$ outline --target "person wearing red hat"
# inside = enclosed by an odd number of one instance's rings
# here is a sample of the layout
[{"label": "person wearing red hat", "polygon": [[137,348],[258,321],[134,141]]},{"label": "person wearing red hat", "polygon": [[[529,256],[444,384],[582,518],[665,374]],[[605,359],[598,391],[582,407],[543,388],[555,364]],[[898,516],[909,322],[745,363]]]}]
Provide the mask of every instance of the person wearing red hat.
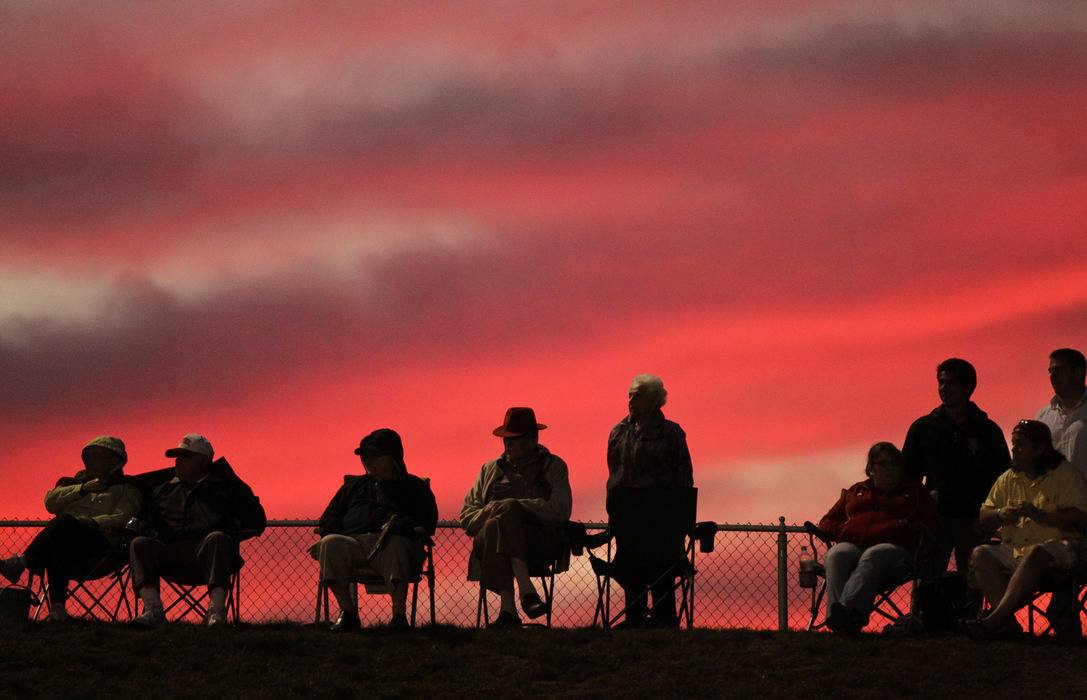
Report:
[{"label": "person wearing red hat", "polygon": [[1014,618],[1015,612],[1028,603],[1049,568],[1071,569],[1077,563],[1082,529],[1087,523],[1087,483],[1080,474],[1053,446],[1049,426],[1038,420],[1021,420],[1012,431],[1012,466],[997,479],[980,511],[980,524],[992,530],[1000,528],[1001,543],[981,545],[973,550],[970,563],[972,577],[991,606],[991,612],[967,623],[967,632],[976,639],[1010,636],[1021,632]]},{"label": "person wearing red hat", "polygon": [[474,539],[469,565],[469,580],[479,580],[486,589],[499,593],[501,601],[500,615],[490,625],[497,627],[520,627],[521,621],[516,609],[513,584],[516,580],[522,609],[529,618],[536,618],[548,613],[547,605],[540,598],[531,580],[530,571],[535,561],[553,561],[562,546],[559,530],[571,515],[572,500],[566,463],[539,443],[539,431],[547,427],[537,422],[533,408],[514,407],[507,410],[503,423],[492,432],[503,439],[504,451],[499,457],[483,464],[472,488],[466,495],[459,516],[463,530]]}]

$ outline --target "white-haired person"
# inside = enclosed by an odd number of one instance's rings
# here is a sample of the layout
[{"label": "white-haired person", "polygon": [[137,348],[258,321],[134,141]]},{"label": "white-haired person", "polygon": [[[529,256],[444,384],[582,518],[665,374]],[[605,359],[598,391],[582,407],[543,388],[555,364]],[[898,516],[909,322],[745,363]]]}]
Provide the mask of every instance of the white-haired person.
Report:
[{"label": "white-haired person", "polygon": [[71,570],[82,563],[100,557],[119,544],[126,524],[140,509],[140,494],[136,487],[123,481],[123,468],[127,461],[127,455],[123,441],[113,436],[98,436],[82,448],[81,457],[84,467],[73,477],[62,477],[54,488],[47,492],[44,499],[46,510],[55,516],[34,538],[23,554],[0,560],[0,572],[13,583],[18,583],[25,569],[39,576],[44,572],[48,575],[50,612],[47,619],[58,621],[68,619],[66,604]]},{"label": "white-haired person", "polygon": [[463,530],[474,538],[472,554],[469,561],[469,580],[479,580],[485,589],[499,593],[501,602],[500,613],[490,626],[501,628],[519,628],[522,623],[516,609],[513,586],[516,580],[522,609],[529,618],[536,618],[548,613],[548,608],[535,589],[530,573],[541,564],[554,561],[566,545],[560,530],[571,516],[572,500],[566,463],[539,443],[539,431],[547,427],[537,422],[533,408],[514,407],[507,410],[503,423],[492,432],[503,439],[504,451],[500,456],[483,464],[473,486],[466,495],[459,516]]},{"label": "white-haired person", "polygon": [[[610,432],[607,451],[609,475],[606,487],[609,524],[616,535],[617,551],[615,561],[617,579],[624,589],[626,607],[624,627],[652,626],[673,627],[678,625],[675,598],[674,578],[661,575],[683,552],[683,532],[660,520],[670,516],[658,509],[636,514],[642,525],[656,525],[658,532],[670,531],[677,535],[662,543],[659,538],[634,536],[635,541],[623,537],[623,523],[616,521],[628,516],[618,511],[616,494],[621,490],[636,490],[641,496],[637,502],[652,502],[652,493],[693,487],[693,469],[684,431],[678,424],[665,418],[662,410],[668,395],[660,377],[642,373],[633,379],[628,390],[627,414]],[[650,617],[645,592],[651,585],[652,613]]]},{"label": "white-haired person", "polygon": [[988,614],[967,622],[967,632],[975,639],[1011,636],[1022,632],[1014,618],[1016,611],[1028,603],[1049,569],[1071,569],[1077,564],[1082,537],[1082,527],[1087,524],[1087,484],[1081,475],[1052,444],[1050,428],[1039,420],[1022,420],[1012,430],[1012,466],[997,479],[980,511],[980,524],[994,530],[999,528],[1001,544],[980,545],[973,550],[970,565],[971,576],[992,608]]}]

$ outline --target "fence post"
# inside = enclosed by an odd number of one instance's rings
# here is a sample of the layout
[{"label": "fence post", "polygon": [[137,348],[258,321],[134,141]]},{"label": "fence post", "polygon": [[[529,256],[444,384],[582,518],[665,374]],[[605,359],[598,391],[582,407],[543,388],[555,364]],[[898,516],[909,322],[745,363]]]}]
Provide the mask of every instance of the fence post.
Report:
[{"label": "fence post", "polygon": [[778,629],[785,632],[788,628],[787,573],[787,538],[785,520],[784,516],[780,516],[778,534],[778,565],[777,569],[778,577]]}]

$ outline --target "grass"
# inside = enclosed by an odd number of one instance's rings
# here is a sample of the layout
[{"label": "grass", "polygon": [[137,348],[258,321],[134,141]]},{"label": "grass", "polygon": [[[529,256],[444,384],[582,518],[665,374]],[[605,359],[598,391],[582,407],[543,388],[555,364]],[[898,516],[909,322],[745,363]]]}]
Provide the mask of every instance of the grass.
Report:
[{"label": "grass", "polygon": [[239,697],[243,698],[566,697],[849,697],[914,698],[927,695],[1026,697],[1036,695],[1078,694],[1087,682],[1082,643],[1060,643],[1048,638],[978,645],[962,637],[888,637],[873,635],[845,639],[819,633],[722,630],[605,632],[600,630],[478,630],[438,626],[401,634],[373,628],[349,635],[332,635],[324,629],[289,624],[249,626],[217,630],[179,623],[148,632],[103,623],[9,623],[0,637],[0,697]]}]

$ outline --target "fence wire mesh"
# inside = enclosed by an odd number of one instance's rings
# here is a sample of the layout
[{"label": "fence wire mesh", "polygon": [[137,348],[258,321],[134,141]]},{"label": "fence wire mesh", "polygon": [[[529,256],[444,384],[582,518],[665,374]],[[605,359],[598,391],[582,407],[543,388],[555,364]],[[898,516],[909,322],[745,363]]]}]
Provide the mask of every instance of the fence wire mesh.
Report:
[{"label": "fence wire mesh", "polygon": [[[712,628],[805,629],[810,616],[811,590],[799,587],[797,566],[802,546],[808,545],[807,537],[798,526],[719,524],[712,553],[696,552],[694,626]],[[247,622],[313,622],[317,613],[317,564],[306,551],[317,539],[314,520],[272,520],[263,536],[241,543],[241,552],[245,561],[240,580],[240,618]],[[467,562],[471,541],[454,521],[442,521],[435,536],[433,552],[436,575],[434,598],[436,623],[467,627],[475,625],[479,590],[477,583],[467,581]],[[587,556],[572,557],[569,571],[556,575],[552,624],[561,627],[579,627],[592,625],[597,601],[597,582]],[[45,522],[40,520],[0,521],[0,556],[21,553]],[[364,624],[380,624],[389,618],[388,597],[359,594],[359,608]],[[418,584],[418,623],[429,623],[429,592],[425,582]],[[613,614],[622,608],[622,590],[613,584],[611,591]],[[909,590],[904,587],[894,597],[900,605],[909,606]],[[104,591],[109,579],[87,583],[92,593]],[[498,598],[492,595],[488,606],[491,611],[497,610]],[[601,523],[586,523],[590,531],[603,528]],[[168,605],[174,594],[164,588],[163,595]],[[884,623],[873,618],[873,629]]]}]

